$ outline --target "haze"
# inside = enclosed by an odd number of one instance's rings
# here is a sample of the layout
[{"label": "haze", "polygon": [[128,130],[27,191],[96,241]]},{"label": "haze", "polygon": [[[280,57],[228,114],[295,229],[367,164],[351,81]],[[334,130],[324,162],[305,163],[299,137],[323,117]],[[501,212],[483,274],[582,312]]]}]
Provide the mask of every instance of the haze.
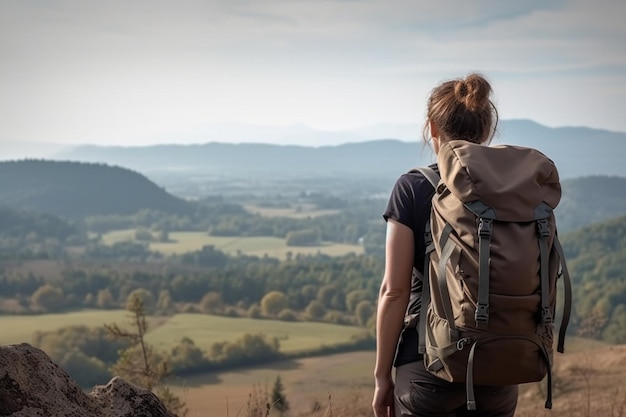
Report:
[{"label": "haze", "polygon": [[[626,132],[626,118],[622,115],[626,94],[625,24],[626,1],[553,1],[503,2],[498,0],[441,2],[408,0],[388,1],[273,0],[257,1],[109,1],[105,2],[20,0],[7,0],[0,2],[0,142],[79,143],[138,145],[158,143],[196,143],[212,141],[241,141],[245,136],[233,133],[242,126],[254,132],[255,126],[287,126],[297,132],[308,129],[339,132],[332,140],[338,143],[350,140],[342,131],[369,131],[381,136],[397,136],[398,128],[423,122],[425,101],[431,88],[442,80],[479,70],[492,81],[502,119],[530,119],[548,126],[584,126]],[[258,135],[260,141],[280,143],[316,144],[315,135],[286,134],[282,136]]]}]

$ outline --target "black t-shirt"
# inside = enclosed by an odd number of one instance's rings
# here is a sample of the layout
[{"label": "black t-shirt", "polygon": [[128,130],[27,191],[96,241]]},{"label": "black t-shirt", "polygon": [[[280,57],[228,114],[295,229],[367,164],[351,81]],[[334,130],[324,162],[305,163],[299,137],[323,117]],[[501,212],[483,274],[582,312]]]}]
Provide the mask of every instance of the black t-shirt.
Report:
[{"label": "black t-shirt", "polygon": [[[410,172],[402,175],[396,182],[391,193],[387,207],[383,214],[384,220],[393,219],[413,229],[415,251],[413,265],[419,271],[423,274],[425,248],[424,237],[425,227],[430,217],[431,203],[435,189],[422,174]],[[416,328],[407,328],[402,332],[394,365],[398,366],[422,359],[417,350],[418,344]],[[429,166],[438,172],[436,164]]]}]

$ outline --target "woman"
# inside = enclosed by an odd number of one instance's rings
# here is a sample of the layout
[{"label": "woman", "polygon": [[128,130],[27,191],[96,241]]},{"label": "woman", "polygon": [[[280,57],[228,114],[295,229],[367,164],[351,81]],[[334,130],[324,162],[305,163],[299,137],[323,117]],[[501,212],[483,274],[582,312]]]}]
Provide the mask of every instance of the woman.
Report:
[{"label": "woman", "polygon": [[[403,328],[411,291],[411,278],[413,267],[423,273],[425,247],[424,242],[424,230],[429,217],[434,189],[421,173],[407,173],[398,179],[392,191],[387,208],[383,216],[387,222],[386,255],[385,271],[379,295],[377,318],[377,345],[373,409],[376,417],[447,417],[470,416],[493,417],[513,417],[516,408],[518,391],[518,386],[475,386],[478,410],[470,412],[466,408],[466,389],[463,383],[451,383],[438,378],[425,370],[422,356],[417,353],[417,333],[415,327]],[[451,140],[465,140],[479,144],[489,144],[495,132],[498,120],[497,111],[490,98],[491,86],[485,78],[478,74],[470,74],[467,78],[443,82],[433,90],[427,103],[427,122],[424,128],[424,138],[437,154],[441,144]],[[411,311],[418,304],[411,300]],[[395,380],[392,375],[392,367],[396,367]]]}]

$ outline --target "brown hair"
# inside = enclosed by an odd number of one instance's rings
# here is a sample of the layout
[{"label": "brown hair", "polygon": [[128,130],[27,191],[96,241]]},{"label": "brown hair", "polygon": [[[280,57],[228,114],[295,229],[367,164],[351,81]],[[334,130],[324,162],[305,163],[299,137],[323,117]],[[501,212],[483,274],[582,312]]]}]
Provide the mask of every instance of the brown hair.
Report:
[{"label": "brown hair", "polygon": [[[488,81],[480,74],[472,73],[464,79],[457,79],[444,82],[432,90],[427,106],[427,119],[435,123],[443,135],[449,140],[466,140],[478,144],[489,143],[495,135],[498,121],[498,115],[497,110],[490,98],[492,88]],[[427,143],[430,139],[427,137],[428,125],[424,126],[424,138]]]}]

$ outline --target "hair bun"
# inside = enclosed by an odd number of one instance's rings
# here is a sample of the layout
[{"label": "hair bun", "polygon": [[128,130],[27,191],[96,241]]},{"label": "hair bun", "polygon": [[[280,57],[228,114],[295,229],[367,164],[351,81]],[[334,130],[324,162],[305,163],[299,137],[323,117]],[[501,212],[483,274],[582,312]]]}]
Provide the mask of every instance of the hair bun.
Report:
[{"label": "hair bun", "polygon": [[456,81],[454,87],[454,94],[458,102],[464,104],[467,109],[472,112],[480,109],[484,109],[490,106],[489,96],[491,92],[491,87],[489,83],[485,78],[478,74],[471,74],[464,79]]}]

